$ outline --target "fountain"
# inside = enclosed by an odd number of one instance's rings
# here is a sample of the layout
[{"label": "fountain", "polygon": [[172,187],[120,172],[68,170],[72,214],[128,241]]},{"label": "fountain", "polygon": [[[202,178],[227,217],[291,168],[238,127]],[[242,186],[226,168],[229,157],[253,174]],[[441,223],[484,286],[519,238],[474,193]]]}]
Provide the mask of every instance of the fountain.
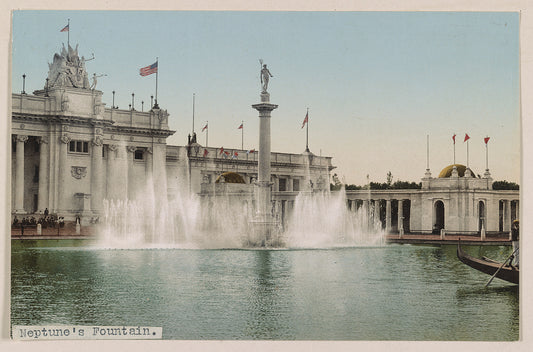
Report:
[{"label": "fountain", "polygon": [[[344,190],[332,193],[312,184],[310,168],[314,156],[308,149],[304,152],[305,178],[303,189],[295,199],[293,209],[289,210],[285,220],[281,221],[280,210],[273,207],[271,185],[271,141],[270,126],[271,112],[279,106],[270,103],[270,95],[267,90],[270,71],[262,64],[261,77],[263,85],[260,96],[261,102],[251,106],[259,112],[260,126],[258,178],[252,185],[222,185],[213,183],[212,196],[202,197],[190,191],[191,178],[186,149],[182,148],[180,171],[173,184],[163,186],[172,191],[170,195],[154,191],[154,179],[149,175],[147,185],[131,199],[118,198],[104,201],[104,222],[100,230],[101,245],[114,248],[250,248],[327,248],[382,244],[383,234],[378,218],[373,216],[368,204],[355,211],[348,209]],[[241,187],[239,197],[229,196],[228,189]],[[321,176],[318,183],[328,181]]]}]

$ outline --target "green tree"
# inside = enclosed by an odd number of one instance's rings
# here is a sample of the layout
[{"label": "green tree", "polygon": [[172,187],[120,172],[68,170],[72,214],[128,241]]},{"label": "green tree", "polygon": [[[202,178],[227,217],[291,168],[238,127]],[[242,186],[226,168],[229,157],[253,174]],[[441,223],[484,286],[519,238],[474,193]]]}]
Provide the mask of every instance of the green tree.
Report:
[{"label": "green tree", "polygon": [[493,190],[519,190],[519,185],[513,182],[509,182],[505,180],[501,181],[494,181],[492,185]]}]

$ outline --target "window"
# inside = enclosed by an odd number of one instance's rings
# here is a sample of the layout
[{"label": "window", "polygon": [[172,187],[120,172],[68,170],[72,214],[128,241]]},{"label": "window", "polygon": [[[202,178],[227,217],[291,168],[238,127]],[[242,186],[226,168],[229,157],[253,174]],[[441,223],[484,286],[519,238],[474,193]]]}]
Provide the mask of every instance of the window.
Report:
[{"label": "window", "polygon": [[293,179],[293,191],[297,192],[300,191],[300,184],[299,179]]},{"label": "window", "polygon": [[279,191],[284,191],[288,190],[286,188],[286,179],[284,178],[280,178],[279,181]]},{"label": "window", "polygon": [[76,141],[72,140],[74,141],[70,141],[69,146],[69,152],[76,153],[83,153],[88,154],[88,144],[90,144],[86,141]]},{"label": "window", "polygon": [[135,149],[134,155],[134,159],[137,160],[143,160],[144,153],[143,150],[137,149],[136,151]]}]

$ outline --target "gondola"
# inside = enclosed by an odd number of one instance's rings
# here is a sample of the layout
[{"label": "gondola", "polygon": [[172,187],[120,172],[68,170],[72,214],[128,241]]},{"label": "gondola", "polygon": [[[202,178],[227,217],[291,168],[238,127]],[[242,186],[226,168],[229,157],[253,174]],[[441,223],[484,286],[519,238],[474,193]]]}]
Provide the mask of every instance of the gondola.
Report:
[{"label": "gondola", "polygon": [[[507,264],[502,267],[502,263],[494,261],[490,259],[483,257],[483,259],[480,259],[470,256],[462,251],[460,241],[459,241],[457,249],[457,256],[461,262],[475,269],[492,276],[493,275],[498,271],[498,272],[495,277],[519,285],[519,269],[513,266],[508,266]],[[501,267],[499,271],[498,270]]]}]

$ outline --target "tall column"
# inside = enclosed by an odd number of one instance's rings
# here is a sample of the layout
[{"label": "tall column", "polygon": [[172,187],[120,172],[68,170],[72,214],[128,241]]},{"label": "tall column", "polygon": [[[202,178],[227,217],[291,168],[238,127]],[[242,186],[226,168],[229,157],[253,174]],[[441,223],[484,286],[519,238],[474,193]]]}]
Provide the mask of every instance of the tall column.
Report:
[{"label": "tall column", "polygon": [[136,188],[134,185],[134,179],[131,175],[133,174],[133,166],[134,154],[136,150],[136,146],[127,146],[126,149],[127,150],[126,155],[127,160],[128,176],[127,180],[126,180],[128,188],[128,193],[127,193],[129,201],[134,199],[136,195],[135,194]]},{"label": "tall column", "polygon": [[42,137],[37,141],[40,145],[39,158],[39,172],[38,195],[38,211],[42,212],[48,207],[49,199],[49,177],[48,179],[49,171],[49,145],[47,137]]},{"label": "tall column", "polygon": [[278,107],[278,105],[270,104],[269,101],[269,95],[266,91],[261,94],[261,103],[259,104],[251,105],[254,109],[258,110],[260,122],[259,131],[259,149],[258,172],[258,179],[257,183],[258,189],[258,213],[265,216],[270,213],[269,206],[271,198],[271,184],[270,180],[271,176],[271,134],[270,130],[271,120],[271,112]]},{"label": "tall column", "polygon": [[117,178],[117,195],[116,193],[117,198],[122,200],[127,199],[128,195],[128,178],[129,172],[128,167],[127,156],[128,152],[127,151],[126,146],[120,145],[117,150],[117,159],[115,164],[117,172],[116,174]]},{"label": "tall column", "polygon": [[368,228],[370,225],[370,202],[368,199],[364,199],[363,202],[363,209],[365,216],[367,224],[366,224]]},{"label": "tall column", "polygon": [[[145,158],[145,176],[146,180],[144,184],[146,185],[147,189],[147,190],[151,195],[153,192],[153,149],[149,146],[144,154]],[[213,184],[215,179],[213,174]]]},{"label": "tall column", "polygon": [[258,227],[256,233],[259,237],[251,242],[258,242],[264,244],[265,241],[270,239],[273,226],[273,220],[271,210],[271,162],[271,134],[270,130],[271,120],[271,112],[279,106],[269,103],[270,96],[266,89],[261,94],[261,103],[251,106],[259,112],[260,127],[259,125],[259,149],[258,172],[258,180],[256,183],[256,201],[257,211],[256,211]]},{"label": "tall column", "polygon": [[520,220],[518,219],[520,219],[519,203],[521,202],[518,200],[515,201],[515,205],[516,219]]},{"label": "tall column", "polygon": [[398,230],[400,237],[403,236],[404,232],[403,223],[403,200],[398,200]]},{"label": "tall column", "polygon": [[16,143],[16,163],[15,186],[15,200],[14,213],[25,213],[24,206],[24,148],[24,144],[28,141],[28,136],[24,135],[16,135],[15,139]]},{"label": "tall column", "polygon": [[109,144],[107,147],[107,166],[106,183],[107,187],[106,198],[111,199],[116,199],[116,183],[115,185],[116,177],[115,173],[116,155],[118,146],[115,144]]},{"label": "tall column", "polygon": [[505,210],[504,227],[504,231],[511,231],[511,201],[509,200],[505,200],[504,203]]},{"label": "tall column", "polygon": [[102,156],[103,143],[101,137],[98,136],[93,139],[92,144],[92,151],[91,162],[92,166],[91,179],[91,208],[92,212],[99,213],[102,209],[103,194],[105,191],[103,183]]},{"label": "tall column", "polygon": [[[68,134],[64,133],[60,139],[59,157],[58,176],[58,185],[59,183],[58,192],[58,197],[57,212],[62,212],[69,208],[65,187],[66,181],[66,177],[68,172],[67,167],[67,147],[71,140]],[[63,213],[59,215],[64,215]]]},{"label": "tall column", "polygon": [[386,201],[386,232],[389,233],[391,229],[391,201],[392,200],[388,199]]}]

